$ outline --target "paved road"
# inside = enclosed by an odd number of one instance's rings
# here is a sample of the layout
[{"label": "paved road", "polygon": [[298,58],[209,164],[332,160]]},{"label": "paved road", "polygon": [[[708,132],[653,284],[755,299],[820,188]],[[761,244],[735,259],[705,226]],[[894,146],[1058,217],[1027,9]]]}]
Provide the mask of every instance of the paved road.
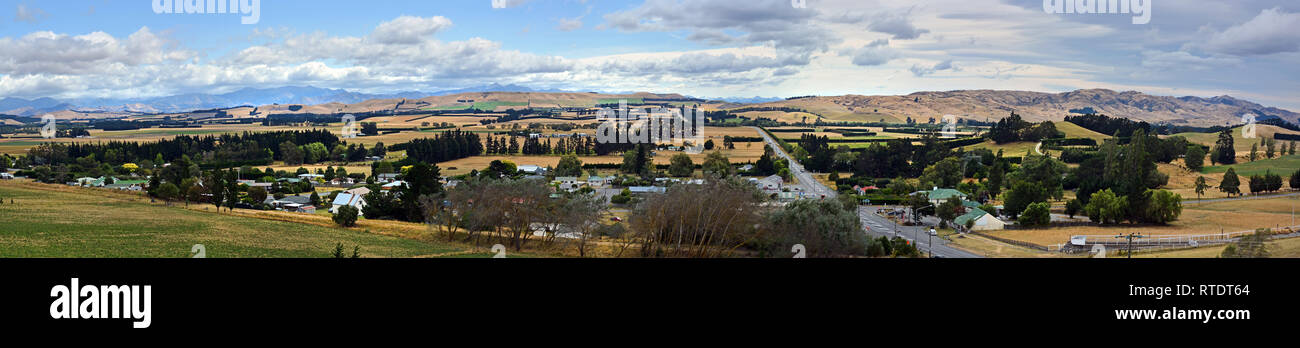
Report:
[{"label": "paved road", "polygon": [[[949,258],[977,258],[981,256],[946,246],[947,242],[938,237],[928,238],[929,227],[915,226],[898,226],[888,219],[876,214],[877,207],[860,207],[858,214],[867,233],[873,237],[885,236],[891,238],[895,236],[894,230],[898,230],[898,236],[914,242],[922,252],[930,253],[932,249],[935,256]],[[798,178],[799,184],[790,186],[798,187],[801,191],[819,195],[824,195],[828,198],[836,198],[836,192],[822,184],[816,179],[782,149],[776,141],[765,132],[755,127],[750,127],[755,129],[775,151],[779,156],[790,160],[790,168],[792,175]]]},{"label": "paved road", "polygon": [[788,154],[784,150],[775,139],[771,137],[764,131],[756,127],[750,127],[756,130],[774,150],[778,156],[789,160],[791,174],[800,183],[786,186],[798,191],[810,194],[817,198],[824,196],[829,199],[837,196],[835,190],[829,188],[817,181],[810,172],[807,172],[801,164],[800,164]]},{"label": "paved road", "polygon": [[978,258],[982,256],[948,246],[946,241],[941,238],[928,236],[929,226],[906,226],[898,225],[876,213],[879,207],[863,207],[859,208],[859,216],[867,233],[873,237],[883,236],[892,238],[896,235],[903,238],[913,242],[922,252],[928,255],[932,252],[934,256],[946,258]]}]

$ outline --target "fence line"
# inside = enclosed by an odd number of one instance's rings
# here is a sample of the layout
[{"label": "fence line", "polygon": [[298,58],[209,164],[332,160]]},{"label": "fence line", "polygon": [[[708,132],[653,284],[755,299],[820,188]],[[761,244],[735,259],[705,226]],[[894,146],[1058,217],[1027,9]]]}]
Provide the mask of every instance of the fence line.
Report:
[{"label": "fence line", "polygon": [[[1182,249],[1217,244],[1226,244],[1245,236],[1254,234],[1257,230],[1240,231],[1205,234],[1163,235],[1148,236],[1138,239],[1133,239],[1131,246],[1135,250],[1147,251],[1171,249]],[[1084,245],[1080,246],[1066,243],[1070,248],[1061,247],[1060,251],[1069,252],[1085,252],[1090,251],[1092,245],[1103,245],[1112,250],[1118,250],[1127,249],[1130,245],[1129,241],[1125,238],[1117,238],[1117,235],[1079,235],[1071,238],[1085,237]],[[1295,234],[1300,225],[1295,226],[1286,226],[1270,229],[1271,236]]]}]

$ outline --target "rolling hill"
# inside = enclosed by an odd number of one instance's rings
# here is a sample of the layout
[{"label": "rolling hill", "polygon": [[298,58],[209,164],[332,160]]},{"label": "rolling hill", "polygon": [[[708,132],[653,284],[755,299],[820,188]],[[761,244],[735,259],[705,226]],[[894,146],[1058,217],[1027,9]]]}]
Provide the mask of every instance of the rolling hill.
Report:
[{"label": "rolling hill", "polygon": [[[945,115],[954,115],[967,120],[993,122],[1007,115],[1013,110],[1029,121],[1061,121],[1067,114],[1093,112],[1147,122],[1201,127],[1241,123],[1242,114],[1253,114],[1259,119],[1279,118],[1294,123],[1300,123],[1300,114],[1227,96],[1209,98],[1157,96],[1132,91],[1122,92],[1100,89],[1091,89],[1063,93],[981,90],[922,92],[897,96],[872,96],[852,95],[799,98],[751,104],[711,101],[700,106],[705,110],[738,110],[744,108],[790,108],[805,111],[825,121],[882,122],[900,123],[910,118],[924,122],[931,118],[940,119]],[[383,95],[357,93],[343,90],[308,87],[287,87],[268,89],[247,89],[220,95],[195,94],[136,100],[81,100],[77,105],[118,105],[88,108],[49,98],[26,100],[11,98],[0,101],[0,113],[29,116],[60,110],[74,110],[81,114],[104,113],[171,113],[250,105],[258,108],[259,114],[282,113],[340,114],[385,111],[452,110],[489,106],[494,109],[528,107],[554,108],[565,107],[589,107],[625,99],[632,103],[647,99],[696,100],[688,96],[674,93],[636,93],[606,94],[590,92],[537,91],[526,87],[510,85],[491,85],[472,88],[480,91],[455,90],[435,93],[407,92]]]},{"label": "rolling hill", "polygon": [[1252,114],[1261,119],[1276,117],[1295,123],[1300,121],[1300,114],[1227,96],[1209,98],[1157,96],[1132,91],[1120,92],[1102,89],[1091,89],[1060,93],[1049,93],[1018,91],[974,90],[938,92],[920,92],[902,96],[869,96],[853,95],[803,98],[746,106],[759,107],[790,107],[803,109],[820,115],[830,120],[894,120],[910,118],[926,120],[948,114],[975,121],[993,122],[1007,115],[1013,110],[1029,121],[1061,121],[1067,114],[1093,111],[1112,116],[1153,123],[1194,126],[1210,126],[1240,123],[1242,114]]}]

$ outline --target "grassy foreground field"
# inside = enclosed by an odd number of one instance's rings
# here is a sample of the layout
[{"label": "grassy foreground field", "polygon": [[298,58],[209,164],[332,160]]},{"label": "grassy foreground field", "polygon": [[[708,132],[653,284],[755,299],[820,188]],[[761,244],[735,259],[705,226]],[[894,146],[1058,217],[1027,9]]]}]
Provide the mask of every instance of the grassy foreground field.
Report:
[{"label": "grassy foreground field", "polygon": [[[1208,166],[1202,171],[1206,173],[1225,173],[1229,168],[1233,168],[1239,177],[1265,174],[1269,172],[1287,177],[1300,168],[1300,155],[1290,155],[1277,157],[1270,159],[1262,159],[1252,162],[1247,162],[1243,161],[1236,164],[1230,165]],[[1262,158],[1263,154],[1261,149],[1260,155]]]},{"label": "grassy foreground field", "polygon": [[[1191,249],[1171,251],[1146,253],[1134,253],[1134,257],[1143,258],[1216,258],[1221,255],[1226,246],[1222,245],[1211,246]],[[1270,258],[1295,258],[1300,257],[1300,238],[1290,238],[1288,239],[1274,240],[1267,243],[1267,249],[1270,253]]]},{"label": "grassy foreground field", "polygon": [[1203,234],[1217,234],[1223,232],[1251,231],[1260,228],[1272,228],[1300,223],[1293,219],[1291,213],[1293,206],[1300,205],[1300,200],[1295,197],[1281,197],[1206,203],[1198,203],[1184,202],[1182,216],[1167,226],[1127,226],[1082,226],[994,231],[989,233],[998,237],[1029,242],[1041,245],[1054,245],[1068,242],[1072,235],[1115,235],[1127,233],[1141,233],[1149,236]]},{"label": "grassy foreground field", "polygon": [[432,241],[425,241],[311,224],[221,214],[177,206],[169,207],[131,198],[124,194],[58,186],[6,181],[0,183],[0,197],[5,201],[0,210],[0,257],[98,257],[107,258],[140,257],[160,258],[189,257],[193,244],[204,244],[207,257],[218,258],[263,257],[329,257],[336,243],[343,243],[349,254],[352,247],[359,245],[362,257],[418,257],[441,256],[474,257],[466,247]]}]

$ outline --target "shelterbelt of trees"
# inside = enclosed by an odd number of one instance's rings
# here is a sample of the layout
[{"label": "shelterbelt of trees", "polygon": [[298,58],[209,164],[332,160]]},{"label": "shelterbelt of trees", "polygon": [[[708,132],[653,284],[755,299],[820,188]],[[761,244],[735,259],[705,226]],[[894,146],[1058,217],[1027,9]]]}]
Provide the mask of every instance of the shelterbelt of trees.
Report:
[{"label": "shelterbelt of trees", "polygon": [[[990,209],[994,200],[1004,204],[1001,214],[1019,219],[1022,225],[1033,226],[1050,224],[1050,201],[1063,199],[1065,190],[1075,190],[1078,198],[1066,202],[1069,214],[1083,213],[1099,223],[1145,223],[1164,224],[1177,219],[1181,212],[1181,197],[1161,188],[1168,182],[1168,176],[1156,170],[1156,163],[1171,162],[1188,155],[1204,157],[1204,146],[1189,144],[1182,136],[1162,139],[1146,131],[1146,127],[1106,121],[1117,135],[1090,149],[1065,151],[1056,157],[1027,153],[1020,157],[1010,157],[984,149],[965,151],[955,144],[929,136],[919,139],[920,144],[914,144],[914,139],[897,139],[855,150],[844,146],[834,147],[817,137],[805,136],[796,144],[787,144],[793,156],[812,171],[832,172],[831,178],[842,192],[852,186],[878,186],[864,197],[883,203],[893,201],[922,209],[930,203],[909,193],[934,187],[958,189]],[[1013,114],[997,122],[985,136],[996,141],[1036,141],[1064,137],[1050,122],[1030,123]],[[936,207],[936,214],[947,221],[956,216],[944,210],[961,208],[960,202]],[[1065,165],[1066,151],[1073,161],[1083,164],[1072,170]],[[1216,148],[1231,149],[1230,137]],[[850,172],[852,176],[840,177],[839,172]],[[1128,131],[1124,139],[1118,135]]]},{"label": "shelterbelt of trees", "polygon": [[78,159],[91,156],[98,161],[112,165],[141,162],[147,160],[160,164],[176,160],[186,155],[202,164],[219,167],[230,167],[244,165],[265,165],[274,160],[285,160],[286,152],[276,152],[271,149],[280,144],[289,143],[298,146],[318,143],[322,149],[332,149],[340,143],[340,138],[325,130],[248,132],[240,134],[232,134],[193,136],[179,136],[154,142],[128,142],[116,141],[104,143],[86,144],[74,143],[70,144],[54,143],[41,144],[30,150],[27,157],[33,165],[47,165],[54,166],[75,163]]}]

